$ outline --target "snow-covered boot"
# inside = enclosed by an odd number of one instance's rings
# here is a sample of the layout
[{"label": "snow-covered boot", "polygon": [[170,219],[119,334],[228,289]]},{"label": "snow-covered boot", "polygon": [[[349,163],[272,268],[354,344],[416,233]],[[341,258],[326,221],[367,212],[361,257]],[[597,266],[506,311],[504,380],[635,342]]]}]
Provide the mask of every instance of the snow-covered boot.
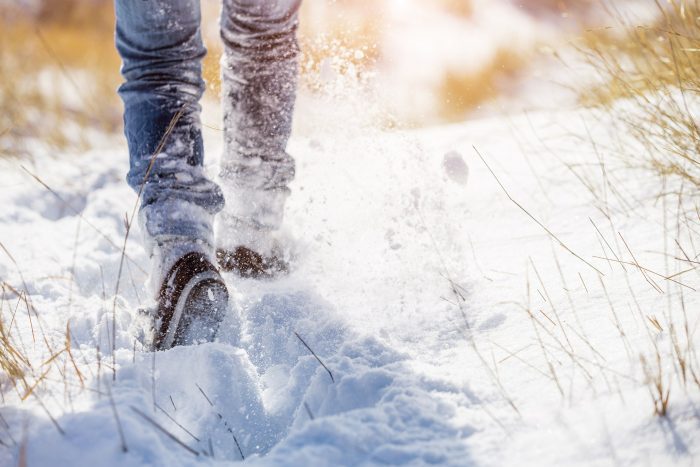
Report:
[{"label": "snow-covered boot", "polygon": [[227,311],[229,295],[226,286],[216,268],[203,253],[189,252],[176,261],[164,278],[158,294],[155,327],[154,346],[156,350],[164,350],[179,345],[185,345],[212,341]]},{"label": "snow-covered boot", "polygon": [[228,216],[223,212],[218,221],[218,229],[216,258],[222,271],[235,273],[243,278],[272,279],[288,272],[292,255],[290,251],[292,243],[280,229],[261,228]]},{"label": "snow-covered boot", "polygon": [[270,279],[288,272],[289,265],[284,259],[281,253],[273,252],[269,255],[264,256],[259,253],[244,246],[238,246],[232,251],[219,249],[217,252],[217,260],[222,270],[229,272],[233,272],[244,278]]}]

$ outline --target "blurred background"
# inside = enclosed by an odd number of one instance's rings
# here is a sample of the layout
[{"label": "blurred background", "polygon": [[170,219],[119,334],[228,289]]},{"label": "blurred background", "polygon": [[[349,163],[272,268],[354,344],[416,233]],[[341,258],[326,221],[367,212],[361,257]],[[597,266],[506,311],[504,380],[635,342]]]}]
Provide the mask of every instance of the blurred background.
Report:
[{"label": "blurred background", "polygon": [[[546,94],[548,100],[567,89],[567,78],[558,76],[561,65],[561,49],[573,39],[604,24],[610,9],[594,0],[304,0],[301,18],[302,78],[296,122],[296,131],[309,131],[326,120],[330,111],[361,120],[363,124],[387,128],[421,127],[459,121],[475,116],[539,105]],[[12,155],[30,154],[35,144],[48,144],[57,149],[88,147],[100,135],[121,131],[121,104],[115,92],[120,82],[119,59],[113,46],[113,0],[0,0],[0,153]],[[216,100],[220,90],[219,73],[218,0],[202,0],[204,36],[209,53],[205,61],[205,78],[208,84],[203,121],[208,128],[220,130]],[[532,92],[545,85],[547,92]]]}]

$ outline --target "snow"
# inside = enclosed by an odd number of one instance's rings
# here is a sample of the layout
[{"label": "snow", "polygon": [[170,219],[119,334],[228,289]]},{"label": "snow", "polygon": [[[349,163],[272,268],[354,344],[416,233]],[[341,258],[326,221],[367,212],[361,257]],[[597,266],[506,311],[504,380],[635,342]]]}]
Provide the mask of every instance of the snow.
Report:
[{"label": "snow", "polygon": [[[131,233],[122,283],[116,302],[116,369],[111,370],[112,303],[125,228],[123,219],[136,199],[123,180],[127,162],[120,138],[84,154],[39,157],[26,167],[57,193],[48,191],[10,160],[4,160],[0,238],[17,265],[4,252],[0,265],[3,282],[26,292],[37,312],[30,327],[25,305],[20,302],[11,334],[34,362],[30,385],[46,370],[45,378],[24,402],[23,392],[4,380],[2,416],[10,429],[0,429],[1,465],[16,465],[25,445],[28,465],[226,465],[241,460],[232,433],[250,465],[597,465],[622,464],[690,465],[697,454],[697,390],[681,384],[670,358],[669,323],[682,324],[678,303],[684,299],[691,329],[696,328],[696,272],[680,275],[689,290],[654,276],[663,294],[652,288],[636,267],[613,264],[594,223],[622,260],[633,261],[620,240],[624,239],[644,267],[672,274],[676,265],[657,253],[673,248],[674,237],[691,252],[691,236],[675,223],[678,201],[658,201],[648,189],[649,175],[608,162],[610,185],[624,191],[633,209],[626,209],[610,194],[593,198],[568,168],[595,157],[589,144],[582,144],[583,122],[611,155],[610,126],[593,113],[560,111],[469,121],[462,124],[418,131],[387,131],[329,123],[326,131],[294,137],[290,149],[300,162],[287,213],[287,226],[300,252],[294,271],[285,279],[261,283],[226,277],[235,302],[216,343],[153,353],[143,351],[136,339],[146,319],[136,311],[147,304],[145,286],[148,267],[137,230]],[[661,349],[664,377],[672,384],[669,418],[655,417],[639,355],[654,365],[653,344]],[[571,255],[508,198],[473,148],[477,148],[511,196],[582,259]],[[65,344],[66,322],[70,325],[72,354],[84,380],[84,388],[65,353],[46,363]],[[20,299],[6,286],[1,311],[6,325]],[[148,422],[141,411],[198,454],[191,453]],[[111,393],[128,451],[123,453],[109,394]],[[207,134],[208,154],[217,154],[218,132]],[[663,325],[658,333],[649,322],[653,316]],[[316,353],[328,370],[311,354],[301,339]],[[216,172],[212,157],[206,170]],[[46,415],[53,415],[63,435]]]},{"label": "snow", "polygon": [[[242,460],[253,465],[638,465],[693,465],[698,454],[698,385],[679,367],[675,342],[691,367],[697,369],[697,202],[672,178],[661,180],[643,168],[646,149],[634,142],[614,118],[588,110],[578,110],[539,77],[552,74],[538,65],[517,98],[531,110],[517,113],[512,100],[460,124],[409,131],[386,129],[382,105],[361,79],[329,73],[325,95],[301,95],[290,150],[297,160],[297,175],[287,207],[285,236],[296,239],[294,268],[290,275],[268,283],[225,276],[233,301],[217,342],[152,354],[139,343],[148,324],[148,263],[137,224],[129,232],[119,290],[115,293],[128,219],[137,199],[124,180],[128,164],[123,137],[84,132],[95,148],[83,153],[54,153],[39,143],[27,142],[33,160],[0,159],[0,282],[0,316],[13,345],[30,357],[26,386],[0,377],[0,466],[231,465]],[[513,38],[491,24],[517,31],[521,46],[532,47],[556,27],[538,25],[509,1],[487,10],[485,0],[476,2],[476,17],[444,23],[436,9],[410,18],[414,2],[393,2],[394,14],[425,48],[416,50],[400,31],[386,30],[384,47],[392,48],[394,79],[419,90],[444,67],[479,66]],[[214,177],[223,140],[211,102],[205,104],[206,173]],[[668,416],[654,415],[652,379],[658,377],[670,391]],[[465,49],[429,47],[427,39],[472,45],[471,63],[464,63]],[[416,57],[431,65],[415,70]],[[480,49],[473,42],[488,35]]]}]

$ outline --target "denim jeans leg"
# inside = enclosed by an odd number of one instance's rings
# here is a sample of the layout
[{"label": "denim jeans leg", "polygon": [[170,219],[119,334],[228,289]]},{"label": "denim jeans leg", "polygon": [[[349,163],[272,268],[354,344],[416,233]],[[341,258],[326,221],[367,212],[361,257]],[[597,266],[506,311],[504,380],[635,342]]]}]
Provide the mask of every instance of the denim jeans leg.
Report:
[{"label": "denim jeans leg", "polygon": [[201,77],[201,61],[206,52],[201,39],[200,26],[201,17],[199,0],[116,0],[116,44],[123,61],[122,71],[125,81],[118,91],[125,106],[124,121],[130,156],[130,168],[127,178],[129,185],[142,196],[140,218],[149,251],[153,255],[153,248],[168,242],[202,245],[204,250],[211,250],[213,243],[213,217],[224,205],[223,194],[217,185],[206,177],[203,171],[203,147],[201,129],[199,100],[204,92],[204,83]]},{"label": "denim jeans leg", "polygon": [[228,203],[217,221],[217,247],[229,249],[242,244],[239,233],[243,230],[261,231],[278,229],[282,221],[285,201],[289,194],[288,184],[294,177],[295,169],[294,160],[285,150],[291,131],[298,70],[297,56],[299,51],[296,38],[300,0],[223,0],[221,20],[221,35],[225,49],[222,65],[225,147],[220,170],[220,181]]}]

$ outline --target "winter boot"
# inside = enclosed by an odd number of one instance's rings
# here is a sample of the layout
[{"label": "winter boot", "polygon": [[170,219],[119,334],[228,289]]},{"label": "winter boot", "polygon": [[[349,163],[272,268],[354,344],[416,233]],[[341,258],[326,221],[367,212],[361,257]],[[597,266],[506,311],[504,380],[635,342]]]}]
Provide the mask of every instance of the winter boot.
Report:
[{"label": "winter boot", "polygon": [[228,308],[228,291],[219,273],[203,253],[189,252],[176,261],[164,278],[158,294],[155,328],[154,344],[155,350],[165,350],[178,345],[186,345],[212,341]]},{"label": "winter boot", "polygon": [[291,255],[289,251],[290,241],[283,238],[281,231],[255,227],[244,222],[228,218],[224,229],[220,221],[218,232],[216,258],[222,271],[234,273],[243,278],[266,279],[272,279],[288,272],[290,265]]}]

